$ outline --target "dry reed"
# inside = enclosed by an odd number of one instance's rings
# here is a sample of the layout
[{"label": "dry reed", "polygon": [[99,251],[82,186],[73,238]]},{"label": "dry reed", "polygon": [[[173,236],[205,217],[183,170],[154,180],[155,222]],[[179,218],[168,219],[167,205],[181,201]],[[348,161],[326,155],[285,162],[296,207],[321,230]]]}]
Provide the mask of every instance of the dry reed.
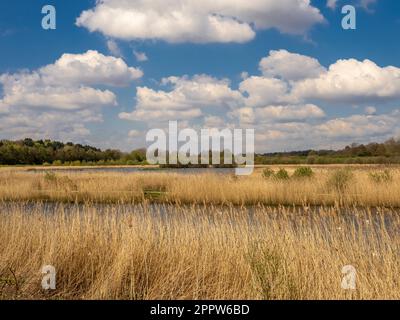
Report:
[{"label": "dry reed", "polygon": [[354,170],[349,181],[339,181],[344,178],[336,171],[322,167],[315,170],[315,174],[312,178],[281,180],[263,178],[260,169],[250,177],[236,177],[227,175],[207,174],[185,174],[154,172],[126,174],[122,173],[69,173],[65,172],[51,173],[33,173],[4,169],[0,171],[0,200],[7,201],[27,201],[31,200],[69,202],[78,202],[129,203],[150,200],[181,204],[230,204],[245,205],[254,204],[277,205],[327,205],[377,207],[381,206],[390,207],[400,207],[400,172],[397,168],[390,170],[392,179],[380,182],[371,178],[371,174],[378,172],[375,168]]},{"label": "dry reed", "polygon": [[[0,203],[0,282],[0,299],[266,299],[400,299],[400,259],[399,214],[387,209],[372,210],[348,208],[340,213],[334,207],[325,209],[270,207],[259,206],[250,208],[208,206],[124,205],[71,205],[34,203]],[[57,269],[57,290],[47,294],[40,288],[41,266],[51,264]],[[357,271],[357,291],[348,291],[341,289],[342,269],[346,265],[353,265]]]}]

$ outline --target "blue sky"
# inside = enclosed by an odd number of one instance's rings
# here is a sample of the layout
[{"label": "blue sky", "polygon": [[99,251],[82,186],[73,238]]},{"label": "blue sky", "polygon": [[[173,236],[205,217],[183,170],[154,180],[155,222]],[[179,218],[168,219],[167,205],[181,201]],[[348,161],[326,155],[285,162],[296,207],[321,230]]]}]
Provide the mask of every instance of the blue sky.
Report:
[{"label": "blue sky", "polygon": [[[339,148],[351,142],[381,141],[400,134],[398,123],[400,119],[400,44],[397,40],[400,26],[400,2],[393,0],[338,0],[335,7],[328,7],[327,1],[285,0],[277,4],[270,0],[255,0],[253,7],[242,0],[231,1],[237,6],[226,5],[227,0],[196,2],[190,0],[142,1],[105,0],[102,4],[92,0],[69,1],[53,0],[41,1],[16,0],[0,2],[0,139],[16,139],[25,137],[58,139],[91,144],[104,148],[115,147],[128,150],[145,145],[144,136],[148,129],[166,126],[167,120],[179,120],[182,127],[219,127],[256,128],[257,151],[277,151],[316,148]],[[351,2],[357,9],[357,30],[344,30],[341,26],[341,8]],[[48,3],[57,9],[57,30],[43,30],[41,26],[41,8]],[[88,79],[80,77],[74,68],[83,72]],[[93,60],[101,66],[94,69]]]}]

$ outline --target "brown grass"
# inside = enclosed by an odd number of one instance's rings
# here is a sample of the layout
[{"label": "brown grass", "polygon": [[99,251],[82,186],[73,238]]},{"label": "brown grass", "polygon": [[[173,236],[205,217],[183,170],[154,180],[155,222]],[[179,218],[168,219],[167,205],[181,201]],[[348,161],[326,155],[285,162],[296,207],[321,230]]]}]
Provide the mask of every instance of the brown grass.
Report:
[{"label": "brown grass", "polygon": [[[35,173],[9,169],[0,169],[0,299],[400,299],[400,211],[394,208],[400,207],[400,171],[394,166],[387,175],[381,168],[360,166],[348,171],[341,167],[314,167],[314,178],[281,180],[262,177],[262,169],[249,177],[207,174],[189,175],[155,172],[129,174],[115,173]],[[41,269],[42,265],[53,265],[57,271],[57,291],[46,292],[41,289]],[[357,291],[341,289],[342,269],[346,265],[353,265],[357,271]],[[297,167],[286,167],[291,175]]]},{"label": "brown grass", "polygon": [[[0,278],[4,282],[0,287],[0,299],[254,299],[400,299],[400,238],[397,231],[400,226],[400,215],[384,209],[373,213],[369,210],[347,209],[347,213],[340,213],[335,209],[321,209],[317,212],[307,208],[298,209],[272,208],[260,206],[252,209],[206,206],[143,206],[111,205],[107,206],[79,205],[18,204],[4,203],[0,205]],[[51,264],[57,269],[57,291],[46,293],[41,288],[41,266]],[[358,270],[357,291],[341,290],[342,267],[351,264]]]},{"label": "brown grass", "polygon": [[[73,173],[57,172],[53,174],[39,173],[31,173],[18,170],[1,169],[0,174],[0,200],[7,201],[18,201],[41,200],[67,202],[99,202],[122,203],[142,202],[146,200],[153,200],[183,204],[203,203],[208,204],[237,204],[294,205],[327,205],[376,207],[380,206],[391,207],[400,207],[400,172],[398,168],[390,169],[393,180],[378,183],[371,178],[371,173],[383,171],[373,167],[352,169],[351,179],[338,189],[332,177],[338,174],[338,170],[345,169],[329,169],[325,167],[316,167],[314,178],[306,179],[291,179],[287,181],[281,181],[273,179],[264,179],[261,174],[262,170],[257,170],[251,177],[237,177],[226,175],[202,174],[184,175],[173,173],[150,172],[129,174],[117,173]],[[294,168],[290,168],[288,172],[293,172]]]}]

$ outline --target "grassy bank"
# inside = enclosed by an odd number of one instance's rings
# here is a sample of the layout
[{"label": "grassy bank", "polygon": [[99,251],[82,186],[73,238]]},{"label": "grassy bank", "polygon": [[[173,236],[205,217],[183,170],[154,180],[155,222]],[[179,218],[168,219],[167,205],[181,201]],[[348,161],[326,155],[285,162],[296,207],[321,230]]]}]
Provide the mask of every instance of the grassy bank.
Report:
[{"label": "grassy bank", "polygon": [[[0,174],[0,201],[25,201],[90,202],[127,203],[149,201],[168,202],[183,204],[203,203],[208,204],[231,204],[240,205],[255,204],[278,205],[324,205],[378,207],[400,207],[400,170],[396,167],[384,168],[359,166],[350,168],[320,166],[312,168],[312,174],[295,174],[296,167],[289,167],[283,170],[273,167],[273,175],[268,174],[269,169],[258,169],[251,177],[238,177],[231,175],[203,174],[182,174],[158,172],[135,173],[131,174],[103,172],[87,173],[48,172],[34,173],[17,170],[1,169]],[[286,170],[286,174],[279,173]]]},{"label": "grassy bank", "polygon": [[[0,299],[224,299],[400,299],[400,293],[400,239],[396,231],[400,226],[400,215],[389,212],[391,232],[386,225],[383,210],[373,215],[366,210],[353,210],[351,220],[331,208],[315,213],[304,208],[301,214],[288,209],[260,207],[251,212],[244,209],[237,210],[208,207],[185,207],[175,206],[173,210],[165,208],[155,212],[143,206],[137,213],[126,206],[114,205],[100,209],[87,205],[74,207],[67,211],[63,205],[56,206],[50,214],[43,214],[46,209],[42,204],[28,205],[4,203],[0,215],[0,277],[5,285],[0,286]],[[42,277],[40,270],[43,265],[53,265],[57,272],[57,289],[50,293],[43,292],[40,285]],[[346,265],[353,265],[357,271],[357,291],[348,291],[341,289],[342,269]]]}]

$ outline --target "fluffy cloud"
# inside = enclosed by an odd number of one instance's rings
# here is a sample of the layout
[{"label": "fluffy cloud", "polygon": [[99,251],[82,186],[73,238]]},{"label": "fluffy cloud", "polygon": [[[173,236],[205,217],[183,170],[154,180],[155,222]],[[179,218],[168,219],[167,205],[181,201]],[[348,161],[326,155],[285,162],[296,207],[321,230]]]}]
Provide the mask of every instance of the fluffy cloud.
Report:
[{"label": "fluffy cloud", "polygon": [[326,120],[321,123],[293,122],[289,123],[274,123],[258,124],[256,132],[256,137],[257,151],[262,152],[269,151],[274,152],[281,151],[315,149],[324,149],[341,148],[354,142],[365,143],[383,141],[393,137],[399,132],[397,123],[400,121],[400,110],[396,110],[387,114],[375,115],[354,115],[347,117]]},{"label": "fluffy cloud", "polygon": [[106,56],[96,51],[90,50],[83,54],[65,54],[53,64],[40,69],[38,73],[46,84],[62,84],[66,83],[70,84],[91,85],[125,86],[129,85],[132,81],[143,77],[143,72],[139,69],[130,67],[120,58],[110,56]]},{"label": "fluffy cloud", "polygon": [[194,77],[190,78],[186,76],[182,77],[171,77],[165,78],[161,81],[165,85],[173,85],[173,90],[167,94],[169,99],[177,102],[176,107],[181,106],[187,107],[187,106],[210,107],[235,107],[242,98],[241,94],[237,91],[230,89],[230,80],[224,79],[220,80],[210,76],[204,75],[195,75]]},{"label": "fluffy cloud", "polygon": [[239,86],[239,90],[246,96],[246,105],[252,107],[263,107],[270,104],[276,104],[282,103],[289,102],[293,99],[289,95],[289,88],[286,82],[276,79],[263,77],[253,76],[248,78],[241,82]]},{"label": "fluffy cloud", "polygon": [[242,0],[233,1],[229,0],[155,0],[151,1],[137,0],[99,0],[93,9],[82,12],[75,24],[85,27],[92,32],[98,31],[107,36],[126,40],[149,39],[164,40],[171,43],[184,42],[206,43],[211,42],[219,42],[223,43],[232,42],[244,43],[253,39],[257,30],[275,28],[285,33],[294,34],[303,34],[315,24],[323,22],[324,18],[318,9],[312,6],[309,0],[256,0],[252,1]]},{"label": "fluffy cloud", "polygon": [[[227,115],[243,124],[275,123],[312,122],[320,121],[326,117],[324,110],[312,103],[316,98],[322,103],[337,103],[354,104],[368,102],[375,100],[383,101],[400,97],[400,69],[391,66],[383,68],[368,60],[362,62],[354,59],[344,60],[339,60],[326,69],[314,58],[289,52],[285,50],[270,51],[270,55],[262,59],[260,63],[261,76],[251,76],[247,74],[239,84],[237,89],[233,88],[228,80],[224,79],[220,80],[206,75],[199,75],[192,77],[170,77],[162,79],[162,91],[146,87],[137,87],[136,105],[132,113],[120,113],[120,118],[129,120],[144,121],[164,121],[178,119],[190,120],[203,116],[206,124],[216,122],[223,114]],[[368,109],[369,114],[375,113]]]},{"label": "fluffy cloud", "polygon": [[[359,61],[354,59],[340,60],[325,68],[314,58],[282,50],[274,51],[260,61],[260,75],[243,74],[242,79],[236,88],[226,79],[217,79],[211,76],[203,75],[163,78],[158,90],[146,87],[137,88],[136,104],[132,112],[119,114],[121,119],[146,122],[150,127],[155,123],[161,128],[170,120],[179,120],[180,124],[194,128],[201,126],[218,128],[229,127],[256,128],[257,151],[278,151],[314,148],[339,148],[353,142],[383,141],[399,133],[400,110],[379,114],[375,106],[390,99],[400,99],[400,69],[392,66],[381,67],[369,60]],[[332,118],[324,109],[327,105],[331,108],[342,108],[347,105],[347,111],[361,110],[357,108],[349,109],[349,105],[363,107],[362,113],[339,118]]]},{"label": "fluffy cloud", "polygon": [[137,61],[141,62],[145,62],[149,60],[146,54],[147,53],[141,52],[134,50],[133,53]]},{"label": "fluffy cloud", "polygon": [[172,86],[172,89],[168,91],[161,90],[157,91],[146,87],[138,87],[136,97],[136,109],[131,113],[121,113],[119,118],[130,120],[145,121],[149,120],[154,121],[185,119],[195,118],[202,115],[201,109],[210,108],[233,108],[238,106],[244,100],[239,91],[231,90],[229,80],[221,80],[205,75],[197,75],[191,78],[186,76],[182,77],[169,77],[162,80],[163,86]]},{"label": "fluffy cloud", "polygon": [[[398,134],[398,124],[400,120],[400,111],[396,110],[385,114],[378,114],[376,107],[367,106],[372,102],[377,104],[400,98],[400,69],[393,66],[381,67],[369,60],[359,61],[355,59],[339,60],[326,69],[316,60],[310,57],[290,53],[284,50],[270,52],[269,56],[263,59],[260,63],[261,76],[246,78],[240,85],[241,91],[246,93],[246,106],[235,111],[230,114],[242,125],[253,125],[258,131],[258,147],[262,150],[282,150],[282,145],[287,150],[314,148],[339,148],[353,142],[361,142],[382,141]],[[328,119],[323,110],[310,103],[318,99],[321,105],[366,105],[364,114],[332,119]],[[283,101],[279,106],[271,105],[271,101]]]},{"label": "fluffy cloud", "polygon": [[155,110],[137,109],[130,113],[120,113],[119,117],[124,120],[139,121],[144,121],[150,123],[154,123],[166,121],[171,120],[178,120],[176,121],[185,120],[191,120],[198,117],[202,116],[201,110],[197,108],[193,108],[186,110],[170,110],[166,109],[162,110]]},{"label": "fluffy cloud", "polygon": [[23,71],[18,73],[0,75],[0,83],[2,87],[2,96],[0,100],[0,130],[2,134],[13,138],[26,136],[37,137],[46,137],[70,140],[88,135],[89,131],[84,125],[89,122],[102,122],[101,108],[108,106],[117,106],[117,100],[115,94],[109,90],[96,88],[95,85],[108,86],[125,86],[142,74],[138,69],[128,67],[122,59],[105,56],[95,51],[89,51],[83,54],[65,54],[53,64],[44,67],[33,71]]},{"label": "fluffy cloud", "polygon": [[257,126],[263,123],[286,123],[311,120],[314,119],[320,119],[326,116],[324,111],[316,105],[310,104],[304,105],[296,105],[274,106],[269,106],[262,108],[258,108],[254,109],[250,107],[246,107],[235,110],[229,114],[231,118],[236,118],[241,125],[252,124]]},{"label": "fluffy cloud", "polygon": [[326,69],[315,59],[308,56],[292,53],[284,50],[270,51],[269,55],[261,60],[259,66],[263,76],[253,76],[245,79],[240,85],[240,90],[248,94],[247,102],[249,106],[258,107],[273,103],[304,103],[311,99],[316,99],[326,102],[330,102],[352,104],[391,100],[400,98],[400,68],[392,66],[382,67],[369,60],[359,61],[355,59],[339,60],[331,65]]},{"label": "fluffy cloud", "polygon": [[33,83],[32,86],[28,87],[20,86],[24,79],[14,81],[11,93],[7,93],[2,102],[4,105],[9,106],[31,108],[43,108],[65,110],[76,110],[88,108],[92,106],[100,106],[115,105],[117,104],[115,95],[109,90],[102,91],[88,87],[71,88],[59,87],[42,87],[40,82]]},{"label": "fluffy cloud", "polygon": [[62,112],[54,110],[50,110],[45,112],[33,110],[23,110],[23,112],[11,112],[0,117],[0,131],[3,137],[15,139],[22,139],[26,137],[37,139],[49,138],[64,141],[72,141],[83,142],[90,134],[90,130],[86,128],[85,123],[101,122],[102,118],[100,114],[93,113],[87,110],[81,110],[74,112]]},{"label": "fluffy cloud", "polygon": [[277,51],[271,50],[269,56],[262,59],[259,66],[262,73],[265,77],[278,77],[287,80],[299,80],[309,78],[315,78],[324,73],[326,69],[322,67],[317,59],[302,55],[288,52],[287,50],[281,50]]},{"label": "fluffy cloud", "polygon": [[321,74],[318,78],[312,79],[307,79],[300,81],[294,86],[293,93],[295,97],[300,97],[304,99],[314,98],[326,101],[330,101],[350,103],[359,103],[371,101],[395,99],[400,97],[400,69],[392,66],[385,67],[381,67],[369,60],[360,61],[353,59],[347,60],[340,60],[330,66],[328,72]]},{"label": "fluffy cloud", "polygon": [[387,136],[389,138],[395,132],[400,120],[400,110],[395,110],[389,114],[377,115],[355,115],[345,118],[332,119],[316,127],[317,132],[326,137],[343,138],[358,138]]},{"label": "fluffy cloud", "polygon": [[83,54],[65,54],[53,64],[49,65],[32,72],[24,72],[13,74],[4,74],[0,76],[0,82],[3,86],[4,95],[0,102],[0,104],[10,107],[24,107],[28,108],[33,107],[66,110],[71,110],[84,109],[93,106],[117,105],[116,98],[112,91],[92,88],[93,85],[118,86],[123,86],[128,84],[142,75],[142,72],[134,68],[129,68],[122,59],[105,56],[95,51],[89,51]]},{"label": "fluffy cloud", "polygon": [[[378,1],[376,0],[353,0],[352,3],[363,8],[368,11],[370,11],[370,6],[376,3]],[[329,9],[334,9],[336,8],[339,1],[340,0],[327,0],[327,7],[331,8]]]}]

